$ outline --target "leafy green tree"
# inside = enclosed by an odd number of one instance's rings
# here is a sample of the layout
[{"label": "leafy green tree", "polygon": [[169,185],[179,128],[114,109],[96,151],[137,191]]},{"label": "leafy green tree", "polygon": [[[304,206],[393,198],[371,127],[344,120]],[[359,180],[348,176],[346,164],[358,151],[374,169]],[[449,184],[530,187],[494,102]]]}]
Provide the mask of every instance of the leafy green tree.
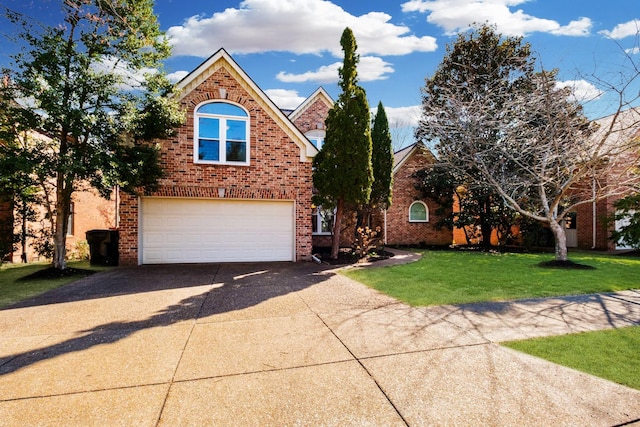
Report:
[{"label": "leafy green tree", "polygon": [[356,52],[357,47],[355,38],[351,29],[345,28],[340,41],[344,55],[343,65],[339,70],[339,85],[342,91],[333,107],[329,112],[326,121],[326,134],[323,148],[314,159],[313,183],[318,193],[314,197],[314,203],[323,207],[336,206],[336,211],[333,229],[331,258],[336,259],[339,253],[341,229],[345,206],[356,206],[368,203],[373,179],[371,159],[372,148],[369,107],[364,89],[357,84],[357,65],[360,57]]},{"label": "leafy green tree", "polygon": [[[491,246],[491,235],[495,230],[499,246],[506,244],[512,236],[511,231],[512,227],[517,221],[517,213],[507,206],[500,195],[487,185],[470,182],[443,163],[436,163],[415,173],[418,180],[416,186],[422,193],[424,197],[435,201],[438,207],[436,213],[441,219],[436,223],[436,227],[459,228],[464,231],[466,242],[456,242],[470,244],[478,241],[484,246]],[[455,198],[458,202],[457,212],[452,212]]]},{"label": "leafy green tree", "polygon": [[72,194],[85,182],[89,182],[105,196],[117,185],[129,192],[152,190],[162,173],[157,147],[150,143],[155,138],[167,137],[183,120],[183,114],[174,100],[167,96],[172,90],[172,86],[161,71],[160,62],[169,56],[170,46],[160,31],[151,0],[66,0],[61,3],[63,22],[56,26],[36,28],[20,15],[7,10],[6,17],[19,28],[20,52],[13,56],[14,62],[11,70],[6,70],[7,83],[2,86],[3,98],[13,100],[2,120],[22,117],[33,128],[51,139],[33,140],[29,149],[41,154],[25,171],[37,171],[37,176],[46,176],[54,189],[51,208],[54,227],[53,240],[54,244],[53,267],[65,269],[65,244]]},{"label": "leafy green tree", "polygon": [[621,199],[617,201],[614,205],[617,211],[614,220],[624,221],[624,224],[619,229],[612,232],[611,239],[615,242],[619,242],[636,249],[640,249],[640,193],[636,193]]}]

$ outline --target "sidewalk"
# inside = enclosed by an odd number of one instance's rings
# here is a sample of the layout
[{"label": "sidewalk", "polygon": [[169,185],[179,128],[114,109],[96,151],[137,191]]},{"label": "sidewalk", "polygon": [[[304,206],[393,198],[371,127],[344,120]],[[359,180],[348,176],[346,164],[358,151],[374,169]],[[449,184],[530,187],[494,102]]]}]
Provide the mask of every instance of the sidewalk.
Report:
[{"label": "sidewalk", "polygon": [[502,347],[496,343],[513,339],[640,324],[640,292],[632,291],[613,294],[471,305],[412,308],[334,272],[311,263],[269,263],[119,268],[90,277],[19,308],[0,311],[0,426],[36,425],[237,426],[286,426],[563,425],[613,426],[640,420],[640,392]]}]

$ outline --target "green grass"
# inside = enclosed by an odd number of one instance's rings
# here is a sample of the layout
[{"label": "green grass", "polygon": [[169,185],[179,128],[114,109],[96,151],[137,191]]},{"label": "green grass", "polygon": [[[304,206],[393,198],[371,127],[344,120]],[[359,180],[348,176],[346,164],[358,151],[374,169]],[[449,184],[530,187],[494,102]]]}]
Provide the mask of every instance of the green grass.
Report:
[{"label": "green grass", "polygon": [[640,390],[640,359],[637,352],[640,347],[640,327],[631,327],[626,328],[559,336],[518,341],[502,344],[508,347],[526,353],[630,387]]},{"label": "green grass", "polygon": [[[42,293],[77,280],[84,276],[80,275],[76,275],[53,279],[48,279],[42,278],[30,280],[19,280],[40,270],[48,268],[51,264],[45,263],[13,264],[8,263],[0,265],[0,309],[11,304]],[[68,266],[77,269],[100,271],[109,267],[102,267],[90,266],[89,261],[74,261],[66,263]]]},{"label": "green grass", "polygon": [[591,270],[541,268],[537,264],[554,259],[552,254],[492,253],[453,251],[424,251],[420,261],[404,265],[376,268],[344,270],[343,274],[411,305],[418,306],[480,302],[616,291],[640,288],[640,258],[580,252],[570,253],[569,257],[572,261],[596,268]]}]

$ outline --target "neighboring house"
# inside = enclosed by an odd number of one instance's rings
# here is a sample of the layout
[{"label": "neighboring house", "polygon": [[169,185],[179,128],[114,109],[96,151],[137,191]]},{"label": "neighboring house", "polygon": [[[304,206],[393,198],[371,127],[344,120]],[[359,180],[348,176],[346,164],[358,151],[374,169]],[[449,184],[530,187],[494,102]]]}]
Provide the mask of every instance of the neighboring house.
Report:
[{"label": "neighboring house", "polygon": [[12,261],[13,254],[12,249],[13,217],[13,204],[10,197],[5,195],[0,195],[0,258],[1,256],[0,263],[3,261]]},{"label": "neighboring house", "polygon": [[435,213],[438,207],[434,201],[422,198],[421,192],[416,188],[417,180],[414,175],[418,171],[435,162],[435,157],[422,143],[416,143],[396,152],[394,156],[393,179],[392,204],[387,211],[384,220],[384,235],[386,244],[393,245],[448,245],[452,243],[452,231],[446,228],[439,228],[434,225],[441,219]]},{"label": "neighboring house", "polygon": [[[402,246],[431,245],[438,246],[452,244],[452,231],[446,228],[439,228],[434,225],[441,219],[435,212],[438,207],[434,201],[423,198],[420,191],[416,187],[418,181],[414,174],[435,161],[433,154],[422,144],[414,144],[400,150],[394,154],[392,203],[388,210],[374,214],[374,226],[380,226],[380,237],[385,244]],[[331,243],[331,227],[333,219],[333,212],[325,210],[319,210],[314,207],[313,215],[314,233],[313,241],[316,248],[329,247]],[[345,215],[345,222],[341,238],[341,246],[351,246],[355,233],[355,220],[354,215]]]},{"label": "neighboring house", "polygon": [[[67,258],[80,258],[90,255],[86,241],[86,232],[95,229],[107,229],[117,227],[117,192],[113,193],[111,200],[107,200],[100,196],[97,191],[86,184],[86,188],[80,188],[72,194],[71,213],[69,219],[66,242],[67,250]],[[0,245],[15,241],[5,258],[6,261],[18,263],[24,261],[29,262],[47,260],[35,248],[41,240],[39,236],[51,228],[51,222],[45,205],[31,206],[35,216],[23,223],[23,215],[14,204],[10,195],[6,195],[0,199]],[[50,140],[50,138],[40,132],[32,131],[26,137],[32,140]],[[22,236],[26,229],[27,235],[24,247]],[[53,192],[53,183],[48,186]]]},{"label": "neighboring house", "polygon": [[[614,203],[624,196],[618,195],[613,195],[599,201],[579,206],[573,214],[571,220],[567,222],[567,246],[585,249],[612,250],[628,248],[623,245],[613,242],[609,238],[613,230],[622,226],[624,222],[614,222],[610,220],[615,213]],[[640,153],[636,150],[626,150],[623,156],[616,160],[616,166],[612,171],[610,176],[599,176],[596,181],[586,183],[588,187],[593,185],[606,186],[627,180],[631,176],[638,173],[640,165]],[[615,127],[615,131],[609,139],[609,143],[625,145],[630,141],[635,144],[640,143],[640,111],[636,109],[629,109],[620,113]],[[607,129],[615,117],[612,115],[596,120],[602,130]]]},{"label": "neighboring house", "polygon": [[161,150],[161,163],[166,173],[156,192],[139,197],[121,194],[119,254],[121,264],[138,264],[308,260],[312,253],[311,231],[312,159],[319,151],[292,122],[265,94],[222,48],[177,84],[179,100],[186,114],[186,122],[173,138],[157,141]]}]

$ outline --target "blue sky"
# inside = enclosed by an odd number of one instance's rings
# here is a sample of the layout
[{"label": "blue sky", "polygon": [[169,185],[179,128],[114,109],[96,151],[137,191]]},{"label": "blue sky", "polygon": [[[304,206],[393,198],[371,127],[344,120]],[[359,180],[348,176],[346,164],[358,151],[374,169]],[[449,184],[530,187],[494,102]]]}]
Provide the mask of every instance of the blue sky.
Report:
[{"label": "blue sky", "polygon": [[[339,41],[343,29],[348,26],[354,31],[361,57],[359,68],[360,83],[365,89],[372,107],[382,100],[392,125],[410,125],[419,119],[420,90],[426,77],[432,74],[445,54],[445,46],[454,41],[457,33],[466,29],[475,22],[494,23],[503,35],[524,35],[547,69],[560,69],[559,80],[575,86],[585,99],[597,99],[588,104],[587,113],[593,119],[609,113],[610,102],[582,78],[594,73],[603,77],[621,66],[625,52],[639,62],[637,31],[640,26],[640,3],[635,0],[446,0],[207,0],[156,0],[155,9],[161,25],[173,44],[173,55],[166,63],[166,71],[177,80],[223,46],[263,90],[282,108],[293,108],[321,85],[336,99],[338,95],[337,70],[342,58]],[[19,11],[47,23],[56,22],[59,0],[0,0],[0,4]],[[0,63],[6,63],[8,49],[1,49]],[[7,34],[7,29],[0,28],[0,33]]]}]

